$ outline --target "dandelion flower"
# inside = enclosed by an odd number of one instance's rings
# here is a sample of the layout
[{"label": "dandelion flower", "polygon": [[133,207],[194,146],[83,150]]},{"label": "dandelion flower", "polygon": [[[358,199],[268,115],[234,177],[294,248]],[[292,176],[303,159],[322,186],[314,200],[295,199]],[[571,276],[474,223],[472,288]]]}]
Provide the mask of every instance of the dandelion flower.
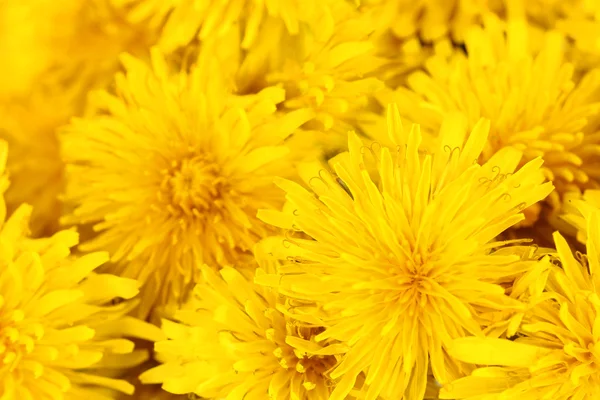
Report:
[{"label": "dandelion flower", "polygon": [[[0,283],[0,369],[1,373],[0,396],[7,399],[82,399],[107,400],[111,390],[131,393],[134,387],[122,380],[111,378],[110,370],[121,370],[143,362],[147,356],[146,352],[133,350],[134,344],[122,336],[135,336],[150,340],[157,340],[161,334],[156,328],[138,320],[125,316],[135,303],[128,302],[112,305],[111,300],[130,299],[138,293],[138,285],[136,281],[111,275],[97,274],[92,272],[108,259],[107,253],[94,253],[77,258],[70,255],[70,248],[77,244],[78,236],[74,231],[61,231],[49,238],[33,239],[28,237],[28,220],[31,214],[31,207],[23,204],[5,221],[6,210],[4,202],[0,201],[1,218],[0,239],[2,245]],[[2,172],[6,161],[6,144],[2,142],[0,152]],[[0,180],[0,191],[4,192],[9,184],[4,174]]]},{"label": "dandelion flower", "polygon": [[560,267],[554,266],[547,278],[538,282],[538,296],[545,295],[545,300],[539,302],[525,313],[516,341],[488,338],[477,338],[473,337],[457,339],[450,347],[450,354],[459,359],[484,366],[474,371],[472,375],[448,384],[442,389],[440,397],[444,399],[507,399],[520,398],[525,400],[544,399],[591,399],[600,397],[600,371],[598,359],[600,317],[599,313],[600,305],[598,271],[600,260],[598,252],[600,245],[600,215],[597,209],[588,213],[584,211],[588,229],[587,256],[577,253],[573,255],[566,241],[557,231],[554,235]]},{"label": "dandelion flower", "polygon": [[[302,108],[312,108],[315,112],[315,118],[306,128],[347,134],[348,130],[355,128],[368,111],[369,101],[377,91],[382,90],[385,84],[375,77],[376,71],[386,63],[384,59],[376,56],[375,47],[370,38],[375,26],[370,19],[362,16],[350,7],[342,5],[330,6],[335,18],[325,22],[319,34],[306,34],[301,46],[281,47],[273,64],[266,73],[266,84],[281,84],[286,91],[286,100],[282,105],[286,111]],[[248,58],[254,56],[250,51]],[[237,80],[245,80],[242,76]]]},{"label": "dandelion flower", "polygon": [[242,252],[248,252],[257,241],[271,232],[271,228],[256,218],[257,209],[278,208],[283,204],[283,196],[273,184],[274,175],[292,176],[293,168],[284,140],[313,115],[308,109],[282,115],[276,114],[276,106],[285,99],[281,88],[268,88],[253,96],[233,96],[220,79],[218,63],[205,56],[191,72],[170,72],[167,63],[158,51],[153,51],[152,66],[129,56],[122,58],[127,73],[116,76],[117,96],[102,92],[94,99],[100,110],[94,115],[74,120],[61,137],[63,156],[67,164],[68,185],[66,191],[67,202],[75,207],[74,211],[63,219],[66,224],[92,224],[99,235],[81,246],[84,251],[103,249],[110,252],[114,269],[119,275],[138,279],[146,284],[143,292],[141,313],[146,314],[155,303],[159,305],[180,299],[199,277],[198,266],[206,263],[215,267],[234,263]]},{"label": "dandelion flower", "polygon": [[[440,134],[440,150],[428,155],[420,154],[421,133],[416,125],[408,133],[401,127],[397,108],[388,112],[389,134],[397,148],[375,148],[377,172],[370,175],[365,169],[367,151],[356,135],[349,136],[349,151],[333,159],[335,177],[324,171],[308,181],[314,193],[288,180],[279,180],[278,185],[285,191],[293,213],[261,211],[259,217],[272,224],[308,235],[311,240],[288,235],[273,251],[274,256],[284,261],[277,274],[257,275],[257,283],[278,288],[279,293],[295,301],[315,302],[314,315],[323,320],[326,330],[315,337],[317,342],[334,339],[349,347],[329,376],[338,382],[331,395],[332,400],[344,399],[354,387],[361,372],[367,375],[359,389],[361,398],[422,399],[426,389],[429,368],[438,382],[444,383],[465,373],[464,367],[447,356],[445,349],[452,338],[481,334],[480,313],[482,309],[517,309],[520,303],[506,296],[500,282],[530,267],[515,254],[495,255],[492,250],[502,244],[491,243],[498,234],[523,219],[521,209],[544,198],[553,189],[550,183],[541,184],[538,172],[543,161],[536,159],[515,172],[520,156],[516,150],[507,149],[482,166],[475,163],[486,142],[488,123],[480,121],[465,142],[466,133],[454,120],[449,120]],[[502,177],[497,172],[498,166],[504,171]]]},{"label": "dandelion flower", "polygon": [[[219,275],[209,268],[203,267],[204,282],[195,287],[193,301],[175,315],[178,322],[163,320],[163,331],[169,339],[155,344],[156,358],[164,363],[140,376],[142,382],[161,383],[166,391],[179,394],[192,393],[205,398],[229,398],[290,400],[294,399],[321,400],[329,399],[332,386],[324,374],[337,362],[336,355],[346,348],[332,341],[317,342],[313,339],[324,330],[310,315],[298,320],[291,319],[287,311],[288,305],[282,302],[274,290],[259,286],[233,268],[228,267],[221,270]],[[255,252],[259,261],[269,257],[261,248],[269,245],[260,243]],[[259,268],[258,274],[266,272]]]},{"label": "dandelion flower", "polygon": [[[342,1],[331,1],[326,3],[330,14],[322,18],[318,29],[304,31],[301,35],[291,36],[282,31],[281,26],[266,23],[253,46],[246,51],[223,55],[222,63],[227,66],[234,65],[231,72],[232,80],[238,93],[255,93],[274,84],[285,89],[285,101],[278,107],[285,113],[304,108],[312,109],[316,116],[302,127],[303,131],[298,140],[316,140],[322,148],[322,153],[338,153],[346,144],[345,136],[348,130],[361,130],[361,124],[371,118],[374,94],[383,89],[385,84],[376,76],[391,62],[376,54],[377,50],[371,39],[375,26],[370,16],[360,14],[350,3]],[[239,48],[239,39],[232,34],[226,48]],[[273,37],[279,38],[274,42]]]},{"label": "dandelion flower", "polygon": [[[53,88],[54,93],[43,90],[37,90],[27,99],[13,99],[5,104],[0,105],[0,115],[2,122],[0,129],[0,137],[8,142],[11,150],[8,155],[7,167],[13,182],[5,196],[10,215],[24,202],[33,205],[30,228],[34,237],[52,234],[58,230],[62,207],[59,197],[63,189],[63,165],[60,157],[58,140],[54,131],[60,126],[66,123],[74,111],[73,98],[57,93],[61,88]],[[53,107],[48,107],[47,100],[53,98]]]},{"label": "dandelion flower", "polygon": [[[559,208],[561,194],[596,185],[599,181],[594,160],[598,154],[598,136],[593,130],[592,118],[600,109],[600,105],[594,95],[600,86],[600,76],[596,70],[579,80],[573,76],[573,66],[564,57],[564,39],[559,33],[551,32],[546,35],[541,50],[535,54],[529,50],[527,28],[522,20],[510,20],[505,30],[501,21],[489,15],[484,28],[473,28],[466,38],[467,54],[458,53],[448,61],[436,56],[426,62],[426,71],[417,72],[408,79],[409,89],[398,89],[392,99],[401,103],[408,118],[421,123],[430,131],[437,132],[445,115],[456,112],[462,113],[468,127],[473,127],[482,116],[492,121],[489,139],[482,153],[482,161],[487,160],[502,147],[511,146],[524,153],[523,163],[540,156],[544,158],[544,172],[558,190],[549,197],[549,203],[555,211]],[[528,221],[531,225],[538,218],[539,209],[528,217]]]}]

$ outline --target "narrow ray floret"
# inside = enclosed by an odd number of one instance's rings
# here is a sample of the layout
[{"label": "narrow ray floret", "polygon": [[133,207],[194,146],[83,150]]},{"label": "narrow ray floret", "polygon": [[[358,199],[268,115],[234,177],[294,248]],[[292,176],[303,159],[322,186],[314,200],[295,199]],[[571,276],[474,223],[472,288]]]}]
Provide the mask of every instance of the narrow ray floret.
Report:
[{"label": "narrow ray floret", "polygon": [[[535,264],[507,251],[495,255],[494,249],[503,244],[494,242],[495,237],[524,218],[521,210],[545,197],[552,189],[552,183],[542,183],[540,159],[534,159],[517,171],[521,153],[508,147],[482,166],[476,162],[486,142],[489,124],[482,119],[469,135],[454,119],[448,119],[441,129],[438,151],[424,155],[420,150],[421,134],[416,124],[409,132],[403,129],[396,107],[391,107],[388,113],[388,133],[396,148],[381,147],[375,152],[376,173],[368,173],[363,143],[355,134],[349,136],[349,150],[331,161],[335,176],[323,171],[309,181],[312,193],[296,183],[281,179],[277,183],[285,192],[293,213],[261,211],[258,216],[268,222],[297,232],[288,236],[271,252],[284,263],[275,274],[257,275],[256,283],[275,287],[292,302],[315,303],[311,311],[327,328],[315,337],[315,341],[338,340],[349,348],[329,375],[337,384],[329,399],[342,400],[354,389],[365,399],[389,398],[412,400],[423,399],[429,370],[441,384],[468,373],[469,366],[450,358],[445,349],[453,338],[482,334],[483,310],[521,310],[521,303],[506,296],[501,283],[525,271]],[[306,306],[291,309],[292,314],[307,314]],[[336,183],[336,177],[345,182],[345,188]],[[357,379],[364,373],[365,380]]]},{"label": "narrow ray floret", "polygon": [[[272,399],[283,400],[328,400],[333,386],[325,374],[337,363],[337,355],[347,348],[332,340],[316,342],[314,338],[324,330],[315,318],[292,319],[287,311],[288,305],[281,301],[275,290],[254,284],[251,278],[230,267],[224,268],[218,273],[204,266],[203,271],[204,281],[196,286],[193,299],[175,314],[176,322],[163,320],[163,331],[169,339],[155,344],[157,357],[163,364],[142,374],[141,381],[147,383],[162,383],[163,390],[178,394],[195,394],[203,398],[222,398],[256,400]],[[265,249],[268,245],[268,240],[257,245],[255,252],[261,266],[257,273],[264,274],[273,262]]]},{"label": "narrow ray floret", "polygon": [[554,236],[557,251],[556,264],[539,286],[537,297],[544,299],[538,302],[526,312],[515,341],[491,338],[481,338],[471,337],[458,339],[449,346],[450,354],[462,361],[480,365],[470,376],[462,378],[448,384],[442,389],[440,399],[499,400],[519,398],[526,400],[549,399],[563,400],[600,398],[600,299],[598,291],[600,280],[598,273],[600,266],[600,210],[580,203],[587,227],[586,256],[578,252],[573,254],[566,240],[557,231]]},{"label": "narrow ray floret", "polygon": [[[146,351],[134,350],[134,343],[124,336],[158,340],[163,335],[157,328],[126,315],[136,304],[130,301],[114,301],[132,299],[138,292],[138,283],[133,280],[106,274],[98,274],[93,271],[109,259],[104,251],[77,257],[70,254],[70,249],[78,243],[78,234],[73,231],[61,231],[49,238],[29,239],[28,224],[32,209],[27,205],[21,206],[5,221],[6,207],[2,197],[0,201],[0,326],[0,397],[4,399],[47,400],[77,399],[106,400],[112,398],[114,390],[131,394],[134,387],[126,381],[113,378],[119,371],[142,363],[148,356]],[[0,156],[2,173],[6,162],[6,143],[1,143]],[[0,177],[0,191],[4,192],[9,184],[6,175]]]},{"label": "narrow ray floret", "polygon": [[272,182],[275,175],[291,176],[293,169],[284,140],[312,116],[312,111],[301,109],[282,115],[276,114],[277,105],[284,100],[284,90],[271,86],[254,95],[236,96],[231,93],[219,73],[219,66],[207,51],[189,71],[173,71],[159,51],[153,51],[151,67],[129,55],[123,58],[126,74],[119,74],[116,79],[117,95],[100,92],[97,98],[98,110],[93,116],[74,120],[61,137],[63,155],[67,165],[66,201],[75,210],[62,221],[71,224],[92,224],[99,235],[80,246],[84,250],[108,250],[112,255],[113,271],[144,282],[141,315],[147,314],[151,307],[182,299],[200,275],[197,266],[205,263],[216,267],[235,262],[242,253],[247,253],[258,240],[271,232],[271,228],[256,218],[257,209],[281,207],[284,198]]}]

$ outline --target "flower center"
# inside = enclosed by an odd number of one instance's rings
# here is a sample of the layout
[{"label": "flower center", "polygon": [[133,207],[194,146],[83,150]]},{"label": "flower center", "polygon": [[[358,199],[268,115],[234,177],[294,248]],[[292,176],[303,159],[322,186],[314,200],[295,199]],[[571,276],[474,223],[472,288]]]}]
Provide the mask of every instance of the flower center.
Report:
[{"label": "flower center", "polygon": [[24,354],[28,354],[32,352],[35,346],[35,342],[43,336],[43,328],[37,324],[33,324],[24,329],[18,326],[20,322],[24,320],[24,313],[20,310],[16,310],[8,313],[0,317],[0,368],[7,368],[12,371],[18,364],[21,358]]},{"label": "flower center", "polygon": [[[303,375],[302,384],[307,391],[314,389],[318,385],[318,380],[322,380],[326,372],[332,368],[337,362],[335,356],[329,355],[323,356],[310,354],[292,345],[286,343],[286,345],[278,348],[275,352],[281,366],[286,369],[293,368],[298,373]],[[321,347],[313,340],[315,336],[324,331],[324,328],[312,328],[300,326],[287,321],[287,336],[295,337],[306,341],[313,342],[315,348]]]},{"label": "flower center", "polygon": [[179,161],[173,161],[170,168],[164,171],[161,186],[161,196],[170,205],[166,206],[172,214],[185,214],[191,216],[198,216],[212,209],[221,207],[221,194],[225,185],[225,180],[220,174],[221,170],[219,165],[210,157],[203,155],[199,155]]}]

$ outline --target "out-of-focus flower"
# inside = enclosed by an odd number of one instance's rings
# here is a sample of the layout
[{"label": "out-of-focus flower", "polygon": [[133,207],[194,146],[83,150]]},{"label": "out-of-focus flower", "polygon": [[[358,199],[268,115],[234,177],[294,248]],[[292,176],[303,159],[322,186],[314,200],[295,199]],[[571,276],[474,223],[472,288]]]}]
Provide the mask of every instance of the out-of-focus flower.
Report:
[{"label": "out-of-focus flower", "polygon": [[39,0],[24,2],[16,0],[5,0],[0,5],[0,53],[10,55],[2,59],[0,70],[0,138],[7,140],[11,148],[8,161],[8,170],[14,179],[6,198],[10,212],[14,211],[23,201],[33,205],[32,233],[37,236],[56,232],[62,209],[59,199],[63,184],[63,164],[59,155],[56,131],[72,117],[83,113],[88,90],[104,86],[111,81],[118,66],[118,54],[126,49],[141,55],[152,40],[142,27],[129,25],[120,19],[115,10],[109,7],[105,0],[66,0],[57,8],[55,1]]},{"label": "out-of-focus flower", "polygon": [[[300,302],[313,301],[317,306],[310,311],[322,320],[327,328],[315,337],[317,341],[336,339],[349,347],[343,358],[330,373],[331,378],[338,381],[330,400],[344,399],[356,385],[365,399],[388,398],[423,399],[430,369],[438,382],[445,383],[467,372],[464,365],[453,360],[444,350],[452,338],[481,334],[481,311],[518,309],[521,303],[506,296],[501,281],[529,269],[531,264],[515,254],[496,255],[492,250],[503,245],[492,241],[497,235],[523,219],[522,210],[545,197],[553,189],[550,183],[541,184],[538,173],[543,161],[536,159],[515,172],[521,156],[515,149],[505,149],[481,167],[476,162],[487,140],[488,123],[482,120],[466,139],[463,128],[450,119],[442,130],[434,154],[420,154],[421,135],[417,125],[408,132],[403,129],[396,109],[388,113],[389,135],[397,148],[381,147],[373,150],[377,166],[375,174],[366,170],[366,152],[362,143],[354,134],[349,137],[349,152],[336,157],[332,163],[335,176],[323,171],[308,181],[313,193],[290,181],[280,179],[277,184],[286,191],[292,212],[261,211],[258,216],[271,224],[307,235],[310,239],[288,235],[272,252],[285,263],[276,274],[256,276],[257,283],[278,288],[279,293]],[[364,384],[357,384],[357,378],[366,373]],[[300,306],[296,312],[307,314]],[[496,168],[504,171],[501,177]]]},{"label": "out-of-focus flower", "polygon": [[[544,174],[558,189],[548,199],[552,208],[546,215],[559,208],[561,197],[564,193],[598,185],[599,174],[595,159],[600,153],[599,136],[591,122],[600,109],[600,99],[597,94],[600,87],[600,73],[594,70],[581,79],[573,77],[573,66],[564,57],[564,38],[556,32],[546,33],[540,52],[532,52],[528,45],[527,24],[522,20],[509,20],[507,24],[488,14],[484,28],[474,28],[467,34],[466,45],[467,54],[458,51],[448,59],[433,57],[426,62],[426,71],[418,72],[408,78],[409,89],[401,88],[385,99],[400,102],[403,113],[432,132],[438,131],[444,117],[450,113],[462,112],[467,128],[473,127],[482,116],[491,120],[490,136],[481,156],[482,160],[487,160],[504,146],[510,146],[524,152],[523,163],[538,157],[544,157]],[[537,220],[540,209],[539,205],[532,209],[526,222],[530,225]]]},{"label": "out-of-focus flower", "polygon": [[[49,235],[58,231],[62,207],[59,197],[63,188],[63,165],[60,157],[58,141],[55,130],[67,121],[74,111],[73,98],[67,94],[60,94],[57,87],[52,94],[35,91],[28,99],[16,99],[0,104],[0,137],[7,141],[11,150],[8,155],[8,169],[13,183],[5,194],[9,215],[24,203],[33,205],[30,228],[34,236]],[[49,99],[53,100],[51,107],[48,103]]]}]

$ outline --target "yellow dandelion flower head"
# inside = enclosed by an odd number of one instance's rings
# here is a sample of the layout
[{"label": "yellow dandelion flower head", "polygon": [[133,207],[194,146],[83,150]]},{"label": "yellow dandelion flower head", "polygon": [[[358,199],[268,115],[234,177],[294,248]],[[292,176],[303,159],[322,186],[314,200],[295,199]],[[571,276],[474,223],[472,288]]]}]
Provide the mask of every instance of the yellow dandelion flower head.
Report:
[{"label": "yellow dandelion flower head", "polygon": [[267,84],[280,84],[286,89],[286,101],[282,104],[286,109],[311,108],[315,110],[316,116],[308,127],[324,131],[332,130],[345,133],[356,126],[358,121],[365,117],[369,100],[373,94],[384,87],[383,82],[372,76],[386,61],[375,55],[375,48],[370,38],[375,26],[370,19],[363,16],[351,8],[340,3],[339,7],[332,7],[335,18],[325,19],[319,32],[304,34],[302,43],[290,46],[281,46],[277,54],[277,59],[266,74]]},{"label": "yellow dandelion flower head", "polygon": [[455,112],[463,113],[468,127],[473,127],[482,116],[492,121],[490,135],[481,157],[486,160],[504,146],[512,146],[524,153],[524,162],[543,155],[545,163],[544,172],[558,190],[549,199],[552,206],[557,209],[560,200],[559,194],[593,185],[597,177],[593,160],[598,155],[597,134],[589,131],[593,126],[590,121],[600,108],[594,94],[600,86],[600,75],[595,70],[580,80],[573,77],[573,65],[564,59],[564,38],[556,32],[547,33],[540,52],[529,52],[527,26],[522,20],[509,20],[506,26],[495,17],[487,15],[485,27],[471,29],[466,40],[467,55],[459,52],[448,60],[433,56],[426,64],[426,71],[417,72],[408,79],[409,89],[399,88],[391,98],[400,102],[408,117],[423,124],[433,132],[437,131],[445,115]]},{"label": "yellow dandelion flower head", "polygon": [[203,57],[191,72],[171,72],[168,64],[159,51],[154,49],[151,66],[129,56],[122,57],[126,73],[116,76],[117,95],[100,92],[93,102],[100,107],[96,115],[74,120],[61,137],[68,181],[65,199],[76,208],[63,222],[70,224],[92,224],[99,235],[81,246],[84,251],[102,249],[110,251],[118,271],[126,276],[150,282],[145,288],[148,297],[143,306],[148,309],[154,301],[163,303],[170,299],[178,299],[199,275],[198,265],[205,263],[216,266],[234,262],[241,252],[249,251],[258,240],[271,232],[270,228],[256,218],[257,209],[281,207],[284,198],[272,182],[275,175],[291,176],[294,169],[283,141],[312,116],[311,110],[301,110],[283,115],[276,114],[276,106],[284,100],[283,89],[272,87],[250,96],[233,96],[220,79],[218,65],[209,57]]},{"label": "yellow dandelion flower head", "polygon": [[450,354],[464,361],[485,366],[476,370],[472,375],[453,382],[442,389],[440,399],[479,399],[484,398],[509,399],[518,397],[524,399],[591,399],[600,397],[600,369],[597,364],[600,353],[600,298],[598,293],[600,260],[599,252],[600,244],[600,211],[581,208],[588,227],[587,256],[577,252],[573,254],[566,240],[556,231],[554,236],[557,252],[556,262],[560,266],[555,266],[535,284],[538,300],[525,314],[516,341],[488,338],[458,338],[450,347]]},{"label": "yellow dandelion flower head", "polygon": [[15,0],[6,0],[0,6],[0,18],[2,22],[0,30],[0,50],[5,54],[10,54],[3,63],[0,78],[0,99],[3,94],[25,96],[42,84],[61,84],[73,90],[86,91],[90,85],[101,86],[107,83],[118,67],[118,55],[124,51],[138,53],[143,52],[153,39],[152,35],[140,26],[135,26],[123,20],[116,10],[107,3],[110,0],[64,0],[58,8],[53,0],[34,0],[26,2]]},{"label": "yellow dandelion flower head", "polygon": [[[169,339],[155,344],[156,358],[164,363],[140,376],[143,383],[162,383],[165,390],[177,394],[193,393],[204,398],[240,398],[261,400],[265,398],[283,400],[299,399],[316,400],[329,399],[332,384],[324,374],[337,362],[336,354],[344,351],[345,347],[330,340],[317,343],[314,338],[323,331],[318,320],[308,314],[294,320],[288,313],[289,306],[282,301],[274,290],[256,285],[239,271],[229,267],[222,269],[219,275],[206,266],[203,270],[204,282],[196,286],[194,299],[175,315],[179,322],[163,321],[163,330]],[[256,246],[256,257],[263,262],[270,257],[264,249],[270,247],[267,241]],[[261,268],[256,271],[260,275],[267,272]]]},{"label": "yellow dandelion flower head", "polygon": [[[157,40],[156,33],[140,24],[133,24],[123,18],[119,9],[110,4],[110,0],[71,0],[71,7],[64,10],[61,17],[64,21],[61,25],[60,48],[54,47],[55,57],[54,74],[68,84],[79,86],[81,91],[107,86],[111,81],[114,74],[119,68],[119,56],[123,51],[138,56],[146,56],[147,50]],[[71,83],[74,79],[78,80],[76,84]],[[52,0],[46,0],[53,4]]]},{"label": "yellow dandelion flower head", "polygon": [[356,384],[357,378],[363,371],[367,376],[360,390],[364,399],[389,398],[421,399],[425,393],[429,368],[440,384],[465,373],[465,367],[447,356],[445,348],[452,338],[481,333],[481,309],[508,309],[520,304],[508,297],[500,283],[523,268],[521,257],[516,254],[493,254],[494,237],[523,219],[522,210],[547,196],[552,189],[551,183],[540,183],[541,159],[533,160],[516,172],[521,154],[508,147],[483,166],[476,163],[487,139],[488,123],[482,120],[465,140],[466,133],[456,121],[449,120],[441,130],[439,147],[433,154],[421,154],[421,135],[417,124],[408,132],[402,127],[397,109],[392,108],[388,113],[389,136],[398,147],[375,147],[376,173],[370,175],[365,168],[366,156],[361,140],[351,134],[349,138],[349,152],[338,156],[333,163],[334,176],[324,171],[308,181],[313,193],[290,181],[280,180],[277,184],[285,191],[294,213],[260,212],[259,217],[272,224],[309,235],[311,240],[289,234],[272,252],[285,263],[276,274],[256,276],[257,283],[278,288],[279,293],[299,301],[313,301],[319,306],[312,310],[328,328],[316,337],[317,341],[331,339],[338,340],[350,348],[329,376],[338,381],[330,400],[344,399]]},{"label": "yellow dandelion flower head", "polygon": [[186,0],[108,0],[126,13],[127,17],[131,22],[148,24],[160,33],[158,45],[164,52],[170,52],[188,44],[195,38],[203,40],[224,35],[233,30],[240,30],[243,37],[241,44],[244,49],[254,44],[264,25],[274,23],[283,27],[291,35],[297,35],[308,26],[314,24],[326,10],[326,4],[334,0],[322,2],[314,0],[222,0],[208,1]]},{"label": "yellow dandelion flower head", "polygon": [[[94,270],[108,260],[108,255],[102,252],[76,257],[70,256],[70,248],[78,243],[78,235],[73,231],[61,231],[48,238],[30,239],[28,232],[28,222],[32,208],[24,204],[5,221],[6,209],[2,200],[0,220],[1,264],[0,286],[0,396],[9,399],[51,399],[82,398],[98,400],[106,399],[107,390],[116,390],[131,394],[133,388],[128,382],[111,378],[110,371],[128,368],[144,361],[147,357],[146,352],[134,351],[134,344],[122,336],[136,336],[154,341],[162,336],[160,330],[126,315],[135,303],[129,302],[112,303],[116,300],[132,299],[138,292],[138,283],[133,280],[106,274],[95,274]],[[1,142],[0,161],[2,172],[7,158],[6,143]],[[5,174],[0,179],[0,191],[4,193],[9,183]]]}]

